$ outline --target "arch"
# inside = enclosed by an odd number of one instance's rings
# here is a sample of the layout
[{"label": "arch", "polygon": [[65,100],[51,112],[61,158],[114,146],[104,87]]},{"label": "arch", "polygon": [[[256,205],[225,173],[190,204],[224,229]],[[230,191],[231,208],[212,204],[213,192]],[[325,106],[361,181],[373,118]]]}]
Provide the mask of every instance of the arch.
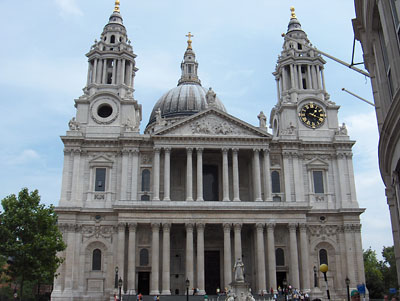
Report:
[{"label": "arch", "polygon": [[284,250],[281,248],[277,248],[275,252],[276,260],[276,265],[279,266],[285,266],[285,259]]},{"label": "arch", "polygon": [[142,180],[141,191],[150,191],[150,170],[148,169],[144,169],[142,172]]},{"label": "arch", "polygon": [[98,271],[102,270],[102,254],[101,250],[96,248],[96,249],[93,250],[92,255],[92,270],[94,271]]},{"label": "arch", "polygon": [[115,42],[115,35],[111,35],[110,42],[112,44],[116,43]]},{"label": "arch", "polygon": [[149,253],[148,249],[144,248],[140,250],[139,259],[141,260],[139,260],[140,262],[140,266],[147,266],[149,263]]},{"label": "arch", "polygon": [[326,249],[320,249],[319,252],[319,265],[324,264],[328,265],[328,253]]}]

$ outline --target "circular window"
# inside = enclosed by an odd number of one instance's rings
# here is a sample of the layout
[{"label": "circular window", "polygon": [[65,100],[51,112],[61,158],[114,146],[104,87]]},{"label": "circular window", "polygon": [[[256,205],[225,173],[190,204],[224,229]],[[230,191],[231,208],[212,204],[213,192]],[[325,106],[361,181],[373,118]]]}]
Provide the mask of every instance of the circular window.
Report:
[{"label": "circular window", "polygon": [[102,104],[102,105],[98,107],[97,113],[100,117],[105,118],[109,117],[112,113],[113,111],[112,107],[108,104]]}]

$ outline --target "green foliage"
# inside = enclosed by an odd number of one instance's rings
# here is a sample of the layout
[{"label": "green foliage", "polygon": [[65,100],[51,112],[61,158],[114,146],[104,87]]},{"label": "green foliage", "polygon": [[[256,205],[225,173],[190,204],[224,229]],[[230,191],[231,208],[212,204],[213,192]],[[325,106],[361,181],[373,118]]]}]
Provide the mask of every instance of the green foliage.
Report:
[{"label": "green foliage", "polygon": [[381,265],[377,258],[376,252],[370,248],[369,248],[363,252],[364,263],[366,283],[371,299],[378,299],[382,298],[384,291],[384,286],[383,277],[381,269]]},{"label": "green foliage", "polygon": [[394,250],[394,246],[390,246],[392,247],[383,247],[382,255],[384,259],[382,263],[382,272],[384,280],[385,286],[385,292],[389,292],[389,288],[398,288],[396,265]]},{"label": "green foliage", "polygon": [[27,280],[30,284],[35,283],[52,283],[55,274],[58,267],[62,262],[62,258],[58,257],[56,253],[65,249],[65,245],[62,239],[62,235],[58,229],[57,224],[57,217],[53,206],[46,207],[40,203],[40,197],[37,190],[29,193],[28,189],[24,188],[19,192],[18,197],[13,194],[3,199],[1,203],[4,211],[0,215],[0,255],[6,258],[13,257],[13,264],[7,267],[6,272],[10,277],[12,281],[19,282],[23,292],[23,282]]}]

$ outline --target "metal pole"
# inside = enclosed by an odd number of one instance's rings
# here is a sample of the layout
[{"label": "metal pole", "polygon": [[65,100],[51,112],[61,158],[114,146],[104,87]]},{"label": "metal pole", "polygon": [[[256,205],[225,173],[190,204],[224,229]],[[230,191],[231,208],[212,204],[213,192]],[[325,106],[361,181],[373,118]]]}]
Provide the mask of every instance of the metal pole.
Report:
[{"label": "metal pole", "polygon": [[327,272],[323,272],[324,276],[324,278],[326,285],[327,297],[329,301],[330,299],[330,294],[328,284],[326,273]]},{"label": "metal pole", "polygon": [[350,301],[350,295],[349,286],[347,283],[346,287],[347,285],[347,300]]},{"label": "metal pole", "polygon": [[344,91],[357,98],[369,104],[374,107],[375,107],[375,104],[355,94],[351,92],[344,88],[342,88],[342,91]]},{"label": "metal pole", "polygon": [[310,46],[289,36],[283,33],[282,32],[282,37],[284,37],[295,42],[300,44],[321,54],[349,68],[364,75],[368,77],[371,77],[369,73],[364,71],[349,64],[324,52],[314,47]]}]

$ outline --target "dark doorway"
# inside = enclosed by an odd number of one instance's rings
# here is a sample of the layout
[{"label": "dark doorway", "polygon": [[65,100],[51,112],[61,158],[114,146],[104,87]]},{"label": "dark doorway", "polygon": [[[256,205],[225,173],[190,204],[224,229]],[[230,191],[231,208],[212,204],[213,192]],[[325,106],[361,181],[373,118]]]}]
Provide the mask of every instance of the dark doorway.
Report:
[{"label": "dark doorway", "polygon": [[216,293],[217,288],[221,288],[220,283],[220,252],[218,251],[205,251],[205,289],[207,294],[210,295],[215,295]]},{"label": "dark doorway", "polygon": [[279,285],[282,289],[284,288],[283,285],[283,280],[286,279],[287,281],[286,272],[278,272],[276,273],[277,279],[277,284],[279,288]]},{"label": "dark doorway", "polygon": [[203,168],[203,196],[205,201],[217,201],[219,200],[218,189],[218,166],[214,165],[204,165]]},{"label": "dark doorway", "polygon": [[137,294],[142,293],[142,295],[149,295],[150,291],[150,272],[138,272],[138,287]]}]

